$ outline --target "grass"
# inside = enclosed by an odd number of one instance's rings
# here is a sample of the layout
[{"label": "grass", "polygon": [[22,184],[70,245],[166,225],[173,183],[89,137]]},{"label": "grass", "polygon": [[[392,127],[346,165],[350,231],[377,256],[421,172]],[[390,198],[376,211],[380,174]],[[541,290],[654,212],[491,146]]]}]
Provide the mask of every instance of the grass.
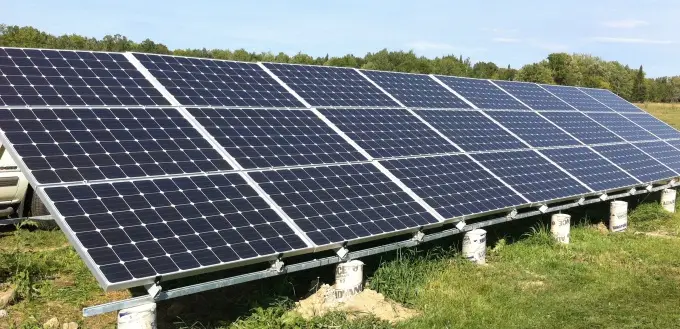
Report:
[{"label": "grass", "polygon": [[[370,316],[356,317],[337,312],[307,321],[290,312],[295,300],[305,296],[319,282],[331,282],[332,267],[263,280],[159,303],[159,328],[227,328],[231,329],[274,328],[288,329],[309,328],[558,328],[680,328],[680,315],[676,311],[680,296],[680,221],[680,212],[673,214],[665,213],[656,202],[643,202],[629,214],[629,231],[619,234],[610,234],[590,222],[605,220],[606,212],[586,220],[575,213],[572,221],[580,224],[572,228],[571,245],[555,245],[546,227],[527,220],[516,222],[518,234],[490,241],[486,266],[476,266],[460,258],[456,250],[443,241],[439,247],[403,250],[367,260],[368,286],[393,300],[420,311],[420,315],[408,321],[394,325]],[[103,293],[87,269],[59,231],[42,231],[25,228],[0,232],[0,282],[9,282],[19,287],[19,300],[6,308],[10,316],[0,320],[0,328],[41,328],[44,322],[55,315],[62,322],[75,321],[83,328],[115,328],[116,315],[112,313],[91,318],[81,318],[82,307],[130,297],[130,292]],[[649,104],[641,104],[644,109],[676,127],[680,127],[680,106]]]}]

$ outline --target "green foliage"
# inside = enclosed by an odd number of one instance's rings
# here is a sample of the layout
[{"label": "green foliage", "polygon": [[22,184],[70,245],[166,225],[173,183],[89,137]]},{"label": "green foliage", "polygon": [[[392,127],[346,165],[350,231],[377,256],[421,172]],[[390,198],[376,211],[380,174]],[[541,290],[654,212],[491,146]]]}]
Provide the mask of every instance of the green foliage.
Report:
[{"label": "green foliage", "polygon": [[647,84],[645,78],[645,73],[642,66],[640,66],[639,70],[635,77],[633,84],[633,89],[631,99],[636,102],[644,102],[647,98]]},{"label": "green foliage", "polygon": [[543,61],[543,62],[525,65],[519,70],[516,76],[516,80],[521,81],[541,83],[550,84],[554,84],[553,74],[549,66],[547,61]]}]

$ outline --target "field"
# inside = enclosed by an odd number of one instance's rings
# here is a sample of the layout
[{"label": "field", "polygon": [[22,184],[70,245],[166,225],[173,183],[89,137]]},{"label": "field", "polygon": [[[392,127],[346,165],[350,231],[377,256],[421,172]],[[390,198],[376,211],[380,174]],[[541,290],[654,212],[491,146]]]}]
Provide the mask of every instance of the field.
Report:
[{"label": "field", "polygon": [[[289,311],[295,301],[305,296],[320,282],[332,283],[332,267],[287,276],[283,276],[159,303],[159,328],[392,328],[604,328],[674,328],[680,326],[680,314],[676,311],[680,300],[680,223],[680,213],[666,214],[658,204],[658,194],[627,199],[636,208],[630,213],[630,230],[621,234],[608,234],[602,223],[608,214],[606,204],[590,206],[572,213],[572,243],[567,246],[555,245],[544,227],[546,218],[522,220],[505,227],[490,227],[488,266],[473,266],[459,257],[456,244],[450,240],[412,250],[404,250],[367,259],[368,286],[420,314],[410,320],[394,324],[363,314],[333,313],[307,320]],[[0,233],[0,281],[12,282],[18,286],[16,302],[5,308],[9,315],[0,320],[0,328],[42,328],[42,324],[54,316],[62,322],[76,322],[83,328],[115,328],[116,314],[110,314],[82,319],[80,308],[130,296],[127,291],[104,294],[60,232],[35,230],[29,223],[20,228],[5,228]],[[680,129],[680,107],[654,104],[640,105],[654,115]]]}]

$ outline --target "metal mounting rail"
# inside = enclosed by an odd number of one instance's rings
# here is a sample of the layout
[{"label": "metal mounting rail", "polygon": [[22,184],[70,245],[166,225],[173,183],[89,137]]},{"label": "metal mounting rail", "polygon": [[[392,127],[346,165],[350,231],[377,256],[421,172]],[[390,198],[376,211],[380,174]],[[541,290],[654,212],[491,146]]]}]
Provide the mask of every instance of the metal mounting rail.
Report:
[{"label": "metal mounting rail", "polygon": [[[153,296],[149,295],[132,298],[84,308],[82,314],[86,317],[112,312],[145,304],[152,303],[212,290],[261,279],[305,270],[338,263],[344,260],[356,259],[409,247],[413,247],[423,242],[432,241],[480,228],[511,221],[535,216],[547,213],[560,211],[578,206],[603,202],[602,198],[595,198],[584,201],[580,200],[558,206],[550,207],[544,212],[536,210],[515,215],[499,217],[466,225],[461,228],[453,228],[433,233],[427,233],[420,239],[409,239],[380,246],[350,252],[342,259],[337,256],[332,256],[283,266],[277,271],[269,269],[187,286],[163,291]],[[606,200],[610,200],[630,196],[656,192],[676,185],[672,183],[655,187],[650,190],[645,189],[609,195]]]}]

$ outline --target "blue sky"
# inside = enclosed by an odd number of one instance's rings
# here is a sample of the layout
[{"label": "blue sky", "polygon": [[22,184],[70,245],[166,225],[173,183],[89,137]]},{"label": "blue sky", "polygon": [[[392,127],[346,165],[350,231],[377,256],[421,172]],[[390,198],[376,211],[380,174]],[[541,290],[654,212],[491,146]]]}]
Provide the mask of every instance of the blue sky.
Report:
[{"label": "blue sky", "polygon": [[74,33],[97,37],[119,33],[137,41],[149,38],[173,48],[222,48],[295,53],[300,51],[316,56],[354,54],[360,55],[385,48],[393,50],[413,50],[418,54],[432,57],[450,54],[461,54],[475,61],[492,61],[498,64],[516,67],[543,59],[551,52],[569,52],[588,53],[636,67],[643,64],[650,77],[680,74],[680,18],[680,0],[598,0],[540,1],[517,0],[509,1],[357,1],[280,1],[122,0],[72,1],[28,0],[22,1],[0,0],[0,22],[15,25],[30,25],[54,34]]}]

